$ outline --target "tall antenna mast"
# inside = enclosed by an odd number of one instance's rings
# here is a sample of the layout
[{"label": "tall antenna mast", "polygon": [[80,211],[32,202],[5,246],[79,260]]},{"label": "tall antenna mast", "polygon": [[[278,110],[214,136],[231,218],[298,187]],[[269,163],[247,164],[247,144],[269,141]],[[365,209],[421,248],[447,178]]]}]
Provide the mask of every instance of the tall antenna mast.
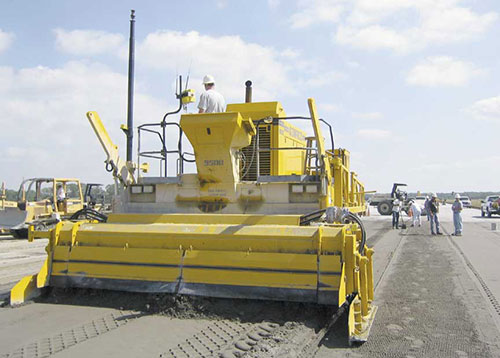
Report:
[{"label": "tall antenna mast", "polygon": [[134,75],[135,53],[135,10],[131,10],[130,21],[129,53],[128,76],[128,96],[127,119],[127,142],[126,161],[132,161],[133,139],[133,111],[134,89]]}]

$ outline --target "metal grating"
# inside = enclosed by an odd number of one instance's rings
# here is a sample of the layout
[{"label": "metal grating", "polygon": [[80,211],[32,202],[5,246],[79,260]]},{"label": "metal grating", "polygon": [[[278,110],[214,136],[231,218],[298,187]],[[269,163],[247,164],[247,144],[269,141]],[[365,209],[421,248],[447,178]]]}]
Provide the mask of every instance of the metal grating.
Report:
[{"label": "metal grating", "polygon": [[[255,153],[253,161],[249,169],[244,165],[244,161],[248,165],[252,159],[252,155],[256,138],[256,136],[254,136],[250,145],[241,149],[241,151],[245,160],[240,162],[240,175],[242,176],[242,180],[247,181],[257,181],[257,154]],[[271,148],[271,125],[266,124],[258,126],[259,136],[259,145],[261,150]],[[260,151],[260,175],[271,175],[271,151]],[[246,173],[246,176],[242,175]]]}]

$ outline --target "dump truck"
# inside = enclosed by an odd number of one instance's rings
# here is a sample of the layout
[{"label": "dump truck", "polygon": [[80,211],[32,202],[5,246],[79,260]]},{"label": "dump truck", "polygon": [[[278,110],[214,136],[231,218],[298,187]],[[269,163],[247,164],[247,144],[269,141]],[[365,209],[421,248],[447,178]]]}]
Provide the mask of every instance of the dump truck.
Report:
[{"label": "dump truck", "polygon": [[394,200],[397,199],[403,202],[403,209],[406,213],[409,208],[408,201],[407,192],[400,189],[399,188],[403,186],[407,186],[407,184],[399,183],[394,183],[390,195],[384,194],[377,194],[373,195],[370,199],[370,206],[376,206],[378,211],[380,215],[391,215]]},{"label": "dump truck", "polygon": [[[5,233],[9,233],[16,238],[28,238],[28,226],[32,224],[38,229],[45,229],[51,227],[56,223],[62,219],[69,218],[84,207],[81,185],[79,179],[71,178],[30,178],[23,181],[19,188],[16,201],[4,201],[5,195],[2,195],[0,210],[0,229]],[[65,194],[65,199],[58,202],[56,190],[61,185]]]}]

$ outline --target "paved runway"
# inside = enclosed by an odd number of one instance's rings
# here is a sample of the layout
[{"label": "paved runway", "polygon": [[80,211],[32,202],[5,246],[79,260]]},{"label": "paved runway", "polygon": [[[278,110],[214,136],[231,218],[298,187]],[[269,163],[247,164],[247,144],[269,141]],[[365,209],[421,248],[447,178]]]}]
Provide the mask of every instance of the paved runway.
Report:
[{"label": "paved runway", "polygon": [[[375,214],[364,219],[368,232],[368,244],[375,248],[374,277],[376,288],[375,299],[379,309],[368,343],[350,348],[339,330],[332,330],[315,355],[321,358],[336,357],[500,357],[500,287],[498,254],[500,246],[500,231],[491,230],[491,223],[497,223],[500,229],[500,217],[481,218],[478,209],[464,209],[464,233],[460,238],[448,235],[453,231],[451,205],[441,206],[440,215],[444,236],[431,236],[427,220],[422,218],[422,227],[409,227],[405,230],[391,230],[391,218]],[[222,323],[200,319],[176,319],[153,315],[131,318],[131,314],[118,307],[92,307],[80,305],[43,303],[32,303],[18,308],[0,307],[0,357],[11,357],[8,352],[20,352],[34,346],[48,357],[52,348],[57,356],[84,357],[90,349],[97,356],[104,354],[119,357],[136,356],[140,351],[145,356],[155,356],[177,346],[179,341],[194,342],[201,332],[211,332],[222,328],[216,325]],[[46,240],[31,243],[0,236],[0,293],[6,294],[15,282],[24,275],[37,272],[45,257]],[[242,326],[226,326],[225,330],[240,331]],[[409,225],[409,218],[403,218]],[[170,331],[177,333],[165,335]]]}]

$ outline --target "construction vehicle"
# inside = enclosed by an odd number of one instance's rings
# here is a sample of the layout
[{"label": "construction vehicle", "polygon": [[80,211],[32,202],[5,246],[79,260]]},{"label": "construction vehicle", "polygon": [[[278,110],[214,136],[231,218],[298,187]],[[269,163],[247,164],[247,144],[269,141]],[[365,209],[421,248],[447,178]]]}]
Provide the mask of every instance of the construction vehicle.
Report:
[{"label": "construction vehicle", "polygon": [[4,181],[0,190],[0,234],[6,234],[10,233],[10,226],[7,225],[11,222],[9,219],[10,214],[17,206],[17,201],[11,201],[7,200],[6,189]]},{"label": "construction vehicle", "polygon": [[[308,99],[309,117],[288,117],[279,102],[251,103],[251,88],[247,81],[246,103],[228,104],[224,113],[182,114],[179,121],[166,122],[167,116],[178,113],[186,103],[193,102],[192,91],[183,90],[181,78],[177,95],[180,110],[166,115],[161,121],[138,126],[139,147],[137,164],[131,161],[133,123],[129,120],[125,129],[127,136],[127,160],[123,160],[96,112],[88,112],[87,117],[107,155],[106,168],[122,186],[112,214],[102,219],[63,221],[48,231],[40,231],[30,225],[29,240],[48,237],[47,258],[39,273],[22,279],[11,291],[11,305],[20,304],[37,295],[46,287],[72,287],[232,298],[310,302],[339,308],[331,321],[346,311],[350,342],[366,342],[377,308],[373,304],[373,249],[366,247],[366,231],[357,214],[366,212],[364,186],[350,169],[350,155],[346,149],[334,148],[333,135],[327,150],[320,126],[328,123],[318,117],[314,100]],[[163,164],[161,176],[141,176],[138,172],[143,158],[156,158]],[[156,151],[141,151],[141,136],[146,132],[160,138],[161,147]],[[178,141],[174,149],[168,148],[166,127],[178,130]],[[292,124],[291,120],[303,120],[310,124],[312,137]],[[194,150],[193,157],[182,150],[182,135],[186,135]],[[167,176],[169,153],[177,163],[175,175]],[[196,163],[197,173],[184,173],[184,162]]]},{"label": "construction vehicle", "polygon": [[109,211],[106,201],[105,192],[102,184],[96,183],[86,183],[83,195],[84,204],[84,208],[89,208],[95,210],[99,212],[105,212]]},{"label": "construction vehicle", "polygon": [[[6,202],[2,198],[2,208],[0,211],[0,227],[5,233],[9,233],[16,238],[28,238],[28,225],[33,224],[36,228],[40,230],[49,228],[62,219],[68,218],[83,208],[84,204],[80,182],[78,179],[70,178],[31,178],[23,181],[21,184],[17,194],[17,201]],[[58,202],[56,191],[59,186],[62,187],[66,195],[65,199]]]},{"label": "construction vehicle", "polygon": [[391,215],[393,206],[393,201],[396,199],[400,200],[403,204],[402,210],[406,212],[408,211],[408,197],[407,192],[400,189],[403,186],[407,186],[407,184],[399,183],[394,183],[389,197],[387,194],[377,194],[373,195],[370,199],[370,205],[377,206],[377,209],[380,215]]},{"label": "construction vehicle", "polygon": [[[351,341],[365,341],[376,310],[373,304],[372,250],[365,246],[366,235],[360,220],[353,213],[366,211],[363,186],[349,169],[349,152],[341,148],[326,151],[314,102],[309,98],[310,122],[315,133],[314,138],[306,138],[305,134],[290,123],[281,105],[277,102],[231,104],[224,113],[181,115],[180,126],[189,139],[194,149],[197,173],[183,173],[170,177],[135,177],[127,164],[112,171],[123,184],[118,206],[105,222],[85,221],[62,221],[49,231],[38,231],[30,227],[30,239],[45,237],[49,239],[48,257],[39,274],[26,277],[13,288],[11,296],[11,304],[22,303],[44,286],[82,287],[223,297],[300,301],[349,307],[349,329]],[[87,115],[102,143],[111,143],[106,152],[116,147],[111,141],[97,113],[90,111]],[[246,163],[242,163],[241,151],[248,151]],[[107,163],[121,163],[116,157],[113,161],[108,157]],[[179,152],[179,160],[186,154]],[[326,212],[328,220],[322,218]]]}]

